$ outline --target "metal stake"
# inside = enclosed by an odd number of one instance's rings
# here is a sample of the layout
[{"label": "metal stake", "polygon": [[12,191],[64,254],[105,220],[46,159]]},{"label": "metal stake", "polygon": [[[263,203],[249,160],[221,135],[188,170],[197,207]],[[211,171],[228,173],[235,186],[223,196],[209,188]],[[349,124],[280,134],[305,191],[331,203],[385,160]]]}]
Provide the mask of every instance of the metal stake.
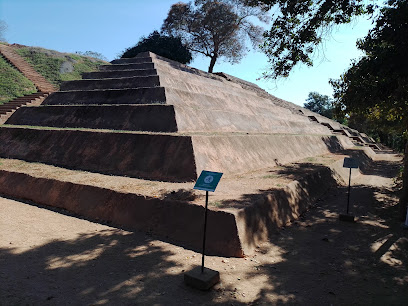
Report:
[{"label": "metal stake", "polygon": [[351,182],[351,169],[350,167],[349,178],[348,194],[347,209],[347,216],[349,213],[349,208],[350,198]]},{"label": "metal stake", "polygon": [[202,256],[202,262],[201,273],[204,273],[204,263],[205,251],[206,233],[207,220],[208,202],[208,191],[206,191],[206,196],[205,211],[204,228],[203,235],[203,239]]}]

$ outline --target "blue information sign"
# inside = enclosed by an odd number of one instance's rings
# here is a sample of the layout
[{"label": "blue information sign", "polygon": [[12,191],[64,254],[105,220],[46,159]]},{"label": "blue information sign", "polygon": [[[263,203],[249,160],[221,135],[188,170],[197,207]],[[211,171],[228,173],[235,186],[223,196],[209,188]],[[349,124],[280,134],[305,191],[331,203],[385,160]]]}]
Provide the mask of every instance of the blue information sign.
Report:
[{"label": "blue information sign", "polygon": [[223,174],[224,173],[214,172],[203,170],[196,182],[194,189],[208,191],[214,192]]},{"label": "blue information sign", "polygon": [[345,168],[359,168],[358,163],[356,159],[350,158],[345,157],[344,159],[343,166]]}]

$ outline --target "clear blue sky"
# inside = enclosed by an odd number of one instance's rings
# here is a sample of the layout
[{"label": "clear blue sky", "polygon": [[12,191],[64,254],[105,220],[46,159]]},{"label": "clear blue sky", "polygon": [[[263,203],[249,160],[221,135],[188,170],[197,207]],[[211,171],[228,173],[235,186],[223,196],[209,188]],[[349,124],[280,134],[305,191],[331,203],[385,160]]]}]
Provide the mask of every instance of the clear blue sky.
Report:
[{"label": "clear blue sky", "polygon": [[[93,51],[101,53],[109,60],[113,60],[125,49],[136,44],[141,36],[146,36],[156,29],[159,30],[171,6],[180,0],[37,0],[0,0],[0,19],[7,23],[8,29],[5,35],[8,42],[32,46],[37,46],[62,52]],[[358,57],[360,53],[355,46],[356,39],[364,37],[371,26],[369,21],[362,19],[352,25],[342,26],[333,33],[331,39],[325,45],[317,58],[313,67],[299,66],[294,70],[289,78],[281,80],[256,81],[267,67],[267,59],[262,53],[252,51],[238,64],[232,65],[222,62],[217,62],[214,71],[221,71],[254,83],[278,97],[302,106],[310,91],[314,91],[331,96],[333,91],[327,81],[331,78],[338,78],[348,67],[351,59]],[[207,70],[209,59],[198,57],[189,65],[199,69]]]}]

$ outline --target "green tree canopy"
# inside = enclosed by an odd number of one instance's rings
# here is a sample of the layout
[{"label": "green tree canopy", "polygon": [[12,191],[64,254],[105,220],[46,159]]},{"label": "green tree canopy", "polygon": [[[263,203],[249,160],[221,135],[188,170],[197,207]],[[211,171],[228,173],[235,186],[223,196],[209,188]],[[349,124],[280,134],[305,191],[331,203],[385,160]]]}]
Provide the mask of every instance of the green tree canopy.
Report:
[{"label": "green tree canopy", "polygon": [[313,1],[295,0],[245,0],[247,5],[269,9],[274,12],[273,21],[270,29],[264,33],[264,41],[261,48],[267,56],[271,69],[264,73],[264,78],[270,78],[287,77],[295,65],[302,63],[312,67],[313,63],[312,58],[314,52],[326,36],[331,33],[331,29],[335,25],[343,24],[351,22],[353,17],[368,13],[372,13],[374,9],[373,2],[375,1],[368,2],[364,0],[317,0]]},{"label": "green tree canopy", "polygon": [[192,58],[192,54],[181,41],[180,37],[171,36],[167,36],[158,32],[159,31],[154,31],[147,37],[142,37],[136,45],[125,50],[121,56],[121,58],[130,58],[135,57],[138,53],[143,52],[150,51],[156,54],[181,63],[186,64],[191,62]]},{"label": "green tree canopy", "polygon": [[236,63],[240,61],[246,52],[246,42],[248,39],[252,42],[253,46],[257,46],[261,41],[263,29],[250,21],[250,17],[256,17],[262,21],[267,21],[266,15],[261,9],[245,6],[241,0],[224,0],[220,1],[204,0],[197,0],[194,2],[184,3],[180,2],[172,5],[167,17],[164,22],[162,27],[162,31],[167,34],[174,36],[180,36],[182,40],[191,51],[211,58],[208,71],[211,73],[218,58],[223,58],[232,63]]},{"label": "green tree canopy", "polygon": [[317,113],[328,118],[332,118],[333,116],[333,108],[332,103],[333,103],[332,99],[328,96],[326,95],[322,95],[316,92],[310,92],[307,99],[306,98],[306,103],[303,104],[305,108]]},{"label": "green tree canopy", "polygon": [[337,111],[350,112],[362,114],[370,118],[397,122],[401,129],[406,129],[408,122],[408,39],[408,2],[404,0],[393,0],[388,2],[388,6],[381,10],[381,15],[378,19],[375,26],[364,39],[358,41],[357,45],[365,54],[360,60],[354,61],[349,69],[343,74],[339,80],[330,80],[335,90],[336,107]]},{"label": "green tree canopy", "polygon": [[75,53],[80,55],[94,58],[105,61],[107,61],[107,58],[101,53],[93,51],[86,51],[84,52],[80,51],[76,51]]},{"label": "green tree canopy", "polygon": [[[340,79],[331,81],[335,91],[335,99],[336,111],[350,114],[350,116],[359,116],[364,118],[381,133],[385,134],[406,135],[408,128],[408,19],[408,0],[389,0],[387,6],[382,9],[374,27],[363,40],[358,41],[358,48],[366,54],[361,59],[354,61],[349,69],[342,75]],[[404,191],[401,200],[401,218],[404,218],[408,199],[408,144],[405,150]]]}]

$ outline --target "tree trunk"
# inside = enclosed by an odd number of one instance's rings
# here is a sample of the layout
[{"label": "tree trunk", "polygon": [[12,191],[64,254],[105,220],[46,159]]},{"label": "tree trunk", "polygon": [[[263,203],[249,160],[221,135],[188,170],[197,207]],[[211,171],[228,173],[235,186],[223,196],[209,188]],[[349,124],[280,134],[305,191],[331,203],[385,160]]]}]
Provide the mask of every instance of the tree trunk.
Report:
[{"label": "tree trunk", "polygon": [[215,55],[211,57],[210,65],[208,69],[208,73],[213,73],[213,69],[217,59],[217,55]]},{"label": "tree trunk", "polygon": [[401,221],[405,221],[406,216],[407,212],[408,194],[408,140],[405,147],[404,160],[403,180],[403,184],[402,193],[400,200],[400,219]]}]

